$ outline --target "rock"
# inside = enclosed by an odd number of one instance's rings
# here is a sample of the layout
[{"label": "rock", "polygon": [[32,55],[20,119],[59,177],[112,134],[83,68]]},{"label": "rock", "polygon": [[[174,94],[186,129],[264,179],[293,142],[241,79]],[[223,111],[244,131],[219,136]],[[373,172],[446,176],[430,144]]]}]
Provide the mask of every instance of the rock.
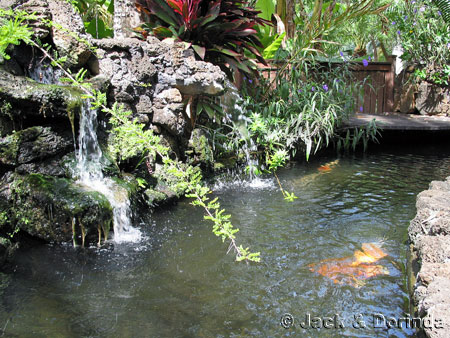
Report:
[{"label": "rock", "polygon": [[124,0],[115,0],[114,5],[114,36],[117,38],[121,38],[128,37],[133,34],[132,29],[140,25],[142,21],[134,3],[134,1]]},{"label": "rock", "polygon": [[442,210],[446,210],[450,211],[450,191],[427,190],[420,193],[417,198],[416,205],[416,209],[423,209],[427,208],[427,209],[440,211]]},{"label": "rock", "polygon": [[[0,237],[0,269],[6,262],[9,258],[11,258],[14,252],[17,248],[17,246],[8,239],[3,237]],[[1,282],[0,285],[1,287]]]},{"label": "rock", "polygon": [[[83,21],[72,5],[68,1],[52,0],[47,0],[53,23],[51,30],[53,42],[58,52],[59,57],[66,57],[65,66],[69,68],[80,68],[86,64],[92,53],[88,41],[88,37],[85,32]],[[80,38],[72,37],[74,34]]]},{"label": "rock", "polygon": [[38,83],[28,78],[19,76],[15,76],[5,71],[0,68],[0,107],[8,102],[9,108],[7,113],[0,109],[0,116],[8,118],[14,121],[29,117],[40,120],[59,118],[67,121],[69,113],[74,116],[79,114],[81,110],[81,106],[84,100],[82,99],[83,93],[80,89],[69,86],[51,85]]},{"label": "rock", "polygon": [[416,248],[419,256],[422,262],[435,263],[443,263],[450,262],[450,237],[438,235],[439,236],[422,236],[417,240],[416,244]]},{"label": "rock", "polygon": [[20,6],[14,5],[17,9],[22,10],[28,13],[35,13],[36,20],[29,22],[28,25],[32,28],[34,32],[34,36],[39,39],[45,39],[50,33],[50,29],[46,23],[48,21],[52,19],[52,15],[50,10],[48,4],[47,0],[30,0],[26,1],[21,1],[22,3]]},{"label": "rock", "polygon": [[427,286],[431,283],[438,277],[442,277],[446,278],[450,280],[450,262],[441,263],[437,263],[423,262],[417,280],[420,283],[425,286]]},{"label": "rock", "polygon": [[189,55],[185,60],[185,65],[178,68],[175,74],[176,80],[176,87],[185,95],[211,95],[215,96],[223,94],[225,89],[224,84],[226,76],[220,69],[219,67],[202,61],[196,61],[193,55]]},{"label": "rock", "polygon": [[197,128],[192,131],[191,137],[189,141],[189,151],[191,152],[190,156],[193,165],[201,164],[203,169],[211,169],[214,165],[214,154],[212,149],[209,144],[208,139],[204,130]]},{"label": "rock", "polygon": [[112,221],[112,208],[105,196],[98,192],[90,190],[89,187],[78,185],[66,179],[56,178],[38,174],[31,174],[23,177],[16,175],[13,185],[13,197],[15,201],[14,212],[18,227],[30,235],[46,241],[58,243],[72,241],[73,236],[72,227],[74,221],[75,227],[75,235],[79,244],[84,230],[87,240],[93,242],[98,240],[98,233],[104,229],[108,232]]},{"label": "rock", "polygon": [[55,132],[49,127],[41,127],[37,126],[26,129],[0,139],[0,163],[12,166],[17,166],[23,164],[27,164],[31,162],[39,162],[50,157],[60,154],[64,154],[68,151],[73,149],[73,139],[69,132],[62,135]]},{"label": "rock", "polygon": [[24,2],[26,0],[2,0],[0,3],[0,8],[3,9],[9,9],[14,8]]},{"label": "rock", "polygon": [[152,189],[146,189],[144,193],[147,199],[147,202],[150,207],[153,207],[158,206],[164,203],[167,203],[167,200],[168,196],[162,192]]},{"label": "rock", "polygon": [[[186,50],[183,44],[167,44],[153,37],[149,37],[146,42],[131,38],[94,40],[95,44],[98,48],[98,56],[99,72],[111,80],[111,97],[118,101],[123,103],[136,114],[144,114],[153,115],[148,119],[176,138],[178,143],[182,139],[189,139],[191,124],[189,118],[185,113],[185,105],[190,96],[203,95],[220,95],[224,92],[225,75],[219,68],[208,63],[196,60],[192,50]],[[179,145],[180,149],[184,147],[183,143]]]},{"label": "rock", "polygon": [[417,281],[414,287],[413,296],[413,301],[417,308],[417,315],[421,317],[423,325],[422,330],[427,337],[447,337],[450,330],[450,298],[449,294],[450,286],[450,209],[449,205],[450,197],[450,176],[444,182],[436,181],[431,182],[429,190],[421,192],[417,198],[417,215],[411,222],[408,233],[413,249],[412,257],[416,257],[412,265],[414,269],[416,266],[418,270],[412,272],[417,274]]},{"label": "rock", "polygon": [[416,100],[416,107],[422,115],[450,114],[450,88],[442,88],[424,81],[419,84],[418,88]]}]

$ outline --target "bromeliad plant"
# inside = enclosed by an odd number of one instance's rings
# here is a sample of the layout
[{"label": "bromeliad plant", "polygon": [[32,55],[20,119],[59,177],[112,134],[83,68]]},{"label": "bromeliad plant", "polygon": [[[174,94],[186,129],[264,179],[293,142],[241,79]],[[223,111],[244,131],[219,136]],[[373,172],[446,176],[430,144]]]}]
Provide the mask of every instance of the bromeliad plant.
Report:
[{"label": "bromeliad plant", "polygon": [[246,0],[135,0],[136,7],[146,18],[146,23],[142,28],[147,32],[161,39],[170,38],[187,43],[192,47],[199,58],[213,63],[219,66],[230,76],[230,70],[251,73],[254,65],[244,54],[245,52],[253,55],[261,62],[266,64],[258,49],[263,47],[256,35],[256,26],[270,24],[270,22],[259,17],[258,11],[248,6]]}]

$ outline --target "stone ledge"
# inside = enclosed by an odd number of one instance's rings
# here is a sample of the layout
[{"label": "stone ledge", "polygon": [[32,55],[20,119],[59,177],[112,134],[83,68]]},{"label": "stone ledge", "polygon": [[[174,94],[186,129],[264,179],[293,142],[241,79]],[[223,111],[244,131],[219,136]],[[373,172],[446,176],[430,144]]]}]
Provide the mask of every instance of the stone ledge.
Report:
[{"label": "stone ledge", "polygon": [[408,233],[415,260],[412,265],[418,265],[418,270],[412,272],[418,278],[412,291],[412,299],[419,316],[433,324],[422,328],[424,334],[428,337],[438,338],[447,337],[450,329],[450,176],[444,181],[435,181],[431,182],[429,189],[420,193],[417,197],[417,214],[410,224]]}]

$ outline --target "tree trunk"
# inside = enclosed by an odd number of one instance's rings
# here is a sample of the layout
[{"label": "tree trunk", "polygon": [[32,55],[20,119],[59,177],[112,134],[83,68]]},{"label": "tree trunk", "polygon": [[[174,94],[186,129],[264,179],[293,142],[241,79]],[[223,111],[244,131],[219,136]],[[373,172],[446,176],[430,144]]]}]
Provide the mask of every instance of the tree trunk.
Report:
[{"label": "tree trunk", "polygon": [[128,37],[132,36],[132,29],[138,26],[141,22],[140,16],[136,8],[133,0],[115,0],[114,5],[114,38],[121,38]]},{"label": "tree trunk", "polygon": [[293,38],[295,35],[295,21],[294,23],[295,15],[295,0],[286,0],[286,20],[285,18],[286,32],[287,38]]}]

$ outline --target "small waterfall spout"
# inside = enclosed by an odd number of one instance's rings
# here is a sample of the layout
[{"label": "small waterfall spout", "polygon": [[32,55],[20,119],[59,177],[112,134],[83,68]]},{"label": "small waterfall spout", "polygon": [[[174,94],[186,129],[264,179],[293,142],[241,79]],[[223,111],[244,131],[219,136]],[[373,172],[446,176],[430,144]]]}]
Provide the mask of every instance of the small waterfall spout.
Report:
[{"label": "small waterfall spout", "polygon": [[77,166],[79,177],[78,183],[82,184],[105,195],[109,201],[113,209],[114,239],[115,243],[126,242],[138,242],[141,238],[141,232],[131,225],[131,214],[130,203],[127,190],[119,185],[110,178],[104,177],[102,170],[102,162],[103,154],[98,142],[97,133],[97,111],[91,108],[88,101],[83,106],[80,122],[80,126],[78,148],[76,155],[77,159]]},{"label": "small waterfall spout", "polygon": [[231,123],[238,132],[241,138],[245,140],[245,143],[241,145],[241,150],[245,157],[245,171],[248,177],[251,181],[257,178],[256,177],[255,170],[259,167],[258,159],[252,155],[257,149],[257,148],[250,136],[248,130],[248,125],[251,121],[245,114],[242,108],[242,99],[237,88],[228,80],[226,80],[225,86],[227,90],[221,98],[221,106],[225,113],[224,122],[227,123]]}]

